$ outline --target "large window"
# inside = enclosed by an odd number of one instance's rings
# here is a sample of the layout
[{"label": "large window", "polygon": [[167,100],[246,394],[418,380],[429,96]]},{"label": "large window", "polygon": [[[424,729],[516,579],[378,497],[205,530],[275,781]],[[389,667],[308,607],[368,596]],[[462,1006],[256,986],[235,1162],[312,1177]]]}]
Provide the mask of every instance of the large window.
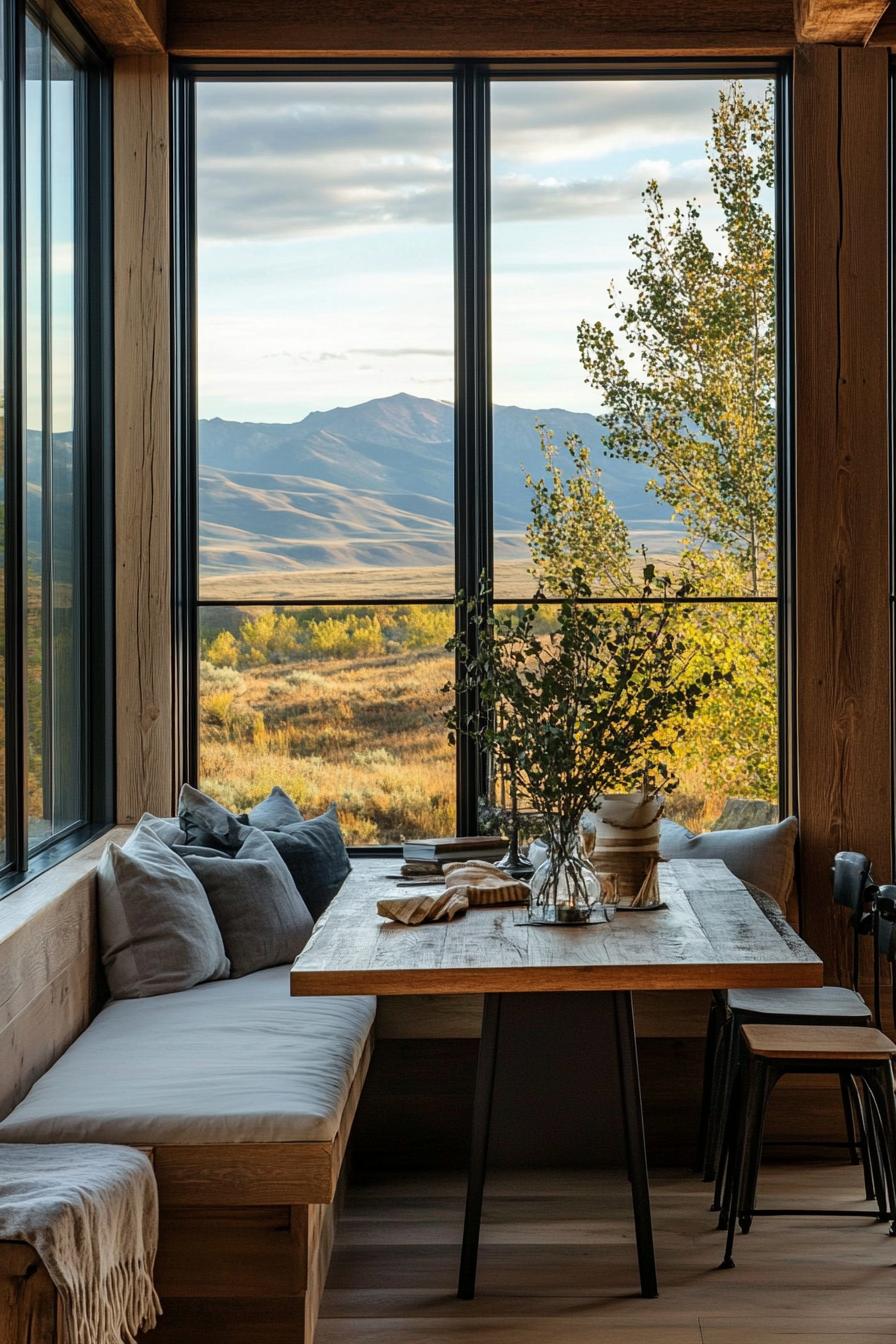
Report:
[{"label": "large window", "polygon": [[[621,602],[634,591],[644,559],[690,583],[694,597],[681,611],[696,663],[729,671],[692,725],[675,765],[682,784],[672,807],[680,820],[706,827],[723,815],[734,825],[772,818],[781,800],[784,581],[779,544],[784,405],[780,358],[783,291],[781,79],[776,69],[631,74],[597,67],[581,73],[461,64],[387,72],[278,69],[276,79],[182,69],[183,313],[196,323],[181,366],[184,525],[192,536],[180,587],[192,666],[187,711],[192,771],[206,790],[240,811],[280,784],[311,814],[336,801],[350,842],[373,845],[474,826],[490,772],[471,745],[449,748],[442,718],[456,593],[486,571],[502,606],[524,601],[563,566],[586,568],[596,602]],[[551,487],[566,496],[560,530],[538,506]]]},{"label": "large window", "polygon": [[5,199],[3,249],[4,420],[3,509],[3,733],[2,879],[7,885],[69,848],[110,817],[112,780],[108,757],[109,667],[108,523],[99,522],[107,508],[109,443],[104,408],[108,376],[107,342],[108,183],[102,191],[106,157],[104,73],[78,30],[57,13],[52,28],[41,12],[5,4],[3,78],[9,95],[4,100],[2,193]]}]

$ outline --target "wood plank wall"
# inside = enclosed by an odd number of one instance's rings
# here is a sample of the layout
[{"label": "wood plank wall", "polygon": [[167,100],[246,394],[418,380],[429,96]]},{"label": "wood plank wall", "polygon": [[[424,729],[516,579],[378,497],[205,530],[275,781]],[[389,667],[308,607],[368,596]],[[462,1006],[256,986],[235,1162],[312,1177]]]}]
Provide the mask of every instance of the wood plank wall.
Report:
[{"label": "wood plank wall", "polygon": [[4,1117],[86,1026],[96,1008],[98,962],[95,911],[95,870],[97,859],[110,839],[122,842],[125,833],[113,831],[98,838],[76,854],[0,901],[0,1117]]},{"label": "wood plank wall", "polygon": [[888,472],[888,54],[882,50],[817,46],[797,49],[794,70],[794,253],[795,257],[797,729],[804,935],[825,961],[829,981],[847,978],[847,940],[830,900],[829,867],[836,850],[850,847],[870,854],[878,877],[889,877],[892,837]]},{"label": "wood plank wall", "polygon": [[172,665],[170,352],[169,177],[168,57],[163,55],[127,57],[114,62],[116,460],[118,821],[134,822],[145,809],[167,816],[172,811],[175,785],[173,669]]}]

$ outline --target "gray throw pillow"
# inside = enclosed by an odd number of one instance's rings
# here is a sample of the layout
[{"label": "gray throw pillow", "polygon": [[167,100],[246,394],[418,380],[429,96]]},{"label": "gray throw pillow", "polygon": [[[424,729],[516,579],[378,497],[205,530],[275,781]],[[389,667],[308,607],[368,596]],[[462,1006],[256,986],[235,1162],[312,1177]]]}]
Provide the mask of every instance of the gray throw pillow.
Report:
[{"label": "gray throw pillow", "polygon": [[98,911],[102,959],[111,995],[115,999],[148,997],[188,989],[204,981],[226,978],[230,970],[222,939],[203,886],[185,863],[154,832],[150,825],[141,822],[123,847],[109,843],[97,868]]},{"label": "gray throw pillow", "polygon": [[198,844],[233,853],[238,850],[250,828],[219,803],[189,784],[184,784],[181,790],[178,807],[178,815],[184,834],[180,839],[189,844]]},{"label": "gray throw pillow", "polygon": [[281,830],[284,826],[305,820],[303,814],[284,790],[275,786],[267,798],[252,808],[246,815],[246,820],[249,825],[267,831]]},{"label": "gray throw pillow", "polygon": [[174,847],[183,842],[185,837],[179,818],[163,818],[157,817],[150,813],[144,813],[138,822],[138,826],[144,826],[150,830],[169,847]]},{"label": "gray throw pillow", "polygon": [[351,866],[339,823],[335,804],[331,804],[327,811],[318,817],[291,824],[268,835],[282,857],[313,918],[318,919],[338,892],[351,870]]},{"label": "gray throw pillow", "polygon": [[793,891],[795,875],[795,847],[798,834],[798,821],[792,816],[777,823],[738,830],[716,831],[694,834],[678,824],[665,819],[661,822],[660,850],[662,857],[668,859],[721,859],[737,877],[769,894],[785,912]]},{"label": "gray throw pillow", "polygon": [[262,830],[252,829],[234,856],[181,846],[182,858],[203,885],[221,933],[234,978],[292,961],[308,941],[313,927],[311,915],[298,892],[287,868],[268,836]]}]

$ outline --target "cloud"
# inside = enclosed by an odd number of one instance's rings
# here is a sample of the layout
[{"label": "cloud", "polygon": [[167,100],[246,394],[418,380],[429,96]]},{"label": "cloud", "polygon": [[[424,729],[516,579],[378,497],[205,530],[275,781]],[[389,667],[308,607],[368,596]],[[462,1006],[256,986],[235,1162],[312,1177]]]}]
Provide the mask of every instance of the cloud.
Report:
[{"label": "cloud", "polygon": [[294,352],[282,350],[260,354],[259,358],[264,361],[283,361],[294,365],[305,364],[317,364],[348,361],[357,358],[454,358],[454,351],[450,348],[397,346],[395,347],[354,347],[341,351],[324,350],[307,352]]},{"label": "cloud", "polygon": [[[224,241],[246,239],[291,240],[420,225],[452,226],[452,120],[450,84],[440,81],[382,82],[290,81],[271,83],[200,83],[198,94],[198,196],[200,237]],[[646,178],[656,176],[675,194],[707,194],[706,172],[700,156],[718,91],[714,80],[553,80],[547,93],[538,81],[498,81],[492,86],[494,206],[496,220],[548,219],[595,213],[624,213],[636,208]]]}]

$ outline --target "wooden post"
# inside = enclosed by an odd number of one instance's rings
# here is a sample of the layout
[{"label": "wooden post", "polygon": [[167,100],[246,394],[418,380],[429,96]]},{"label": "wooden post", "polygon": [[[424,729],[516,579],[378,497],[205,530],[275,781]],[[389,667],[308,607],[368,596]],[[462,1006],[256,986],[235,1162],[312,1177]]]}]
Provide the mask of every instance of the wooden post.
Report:
[{"label": "wooden post", "polygon": [[844,981],[848,965],[844,928],[832,906],[829,869],[835,851],[853,847],[870,855],[878,879],[889,877],[892,831],[888,477],[888,56],[885,50],[816,46],[797,49],[794,73],[794,253],[795,257],[797,753],[805,937],[825,962],[828,981]]},{"label": "wooden post", "polygon": [[114,70],[116,494],[118,818],[123,824],[135,821],[144,810],[170,815],[174,802],[174,755],[171,562],[171,475],[168,59],[160,55],[119,58]]}]

